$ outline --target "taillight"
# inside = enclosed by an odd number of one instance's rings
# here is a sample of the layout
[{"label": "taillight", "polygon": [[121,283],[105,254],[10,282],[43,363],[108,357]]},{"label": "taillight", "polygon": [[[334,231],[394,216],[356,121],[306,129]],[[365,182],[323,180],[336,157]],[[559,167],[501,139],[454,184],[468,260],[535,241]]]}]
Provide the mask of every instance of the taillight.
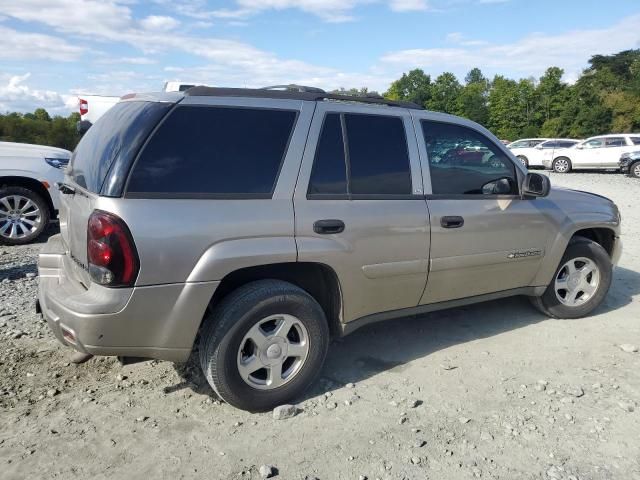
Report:
[{"label": "taillight", "polygon": [[87,100],[83,99],[79,99],[79,110],[81,115],[84,115],[88,113],[88,104]]},{"label": "taillight", "polygon": [[122,219],[113,214],[98,210],[96,210],[89,216],[87,238],[87,255],[89,270],[92,280],[101,285],[112,287],[125,287],[134,285],[139,269],[139,262],[135,245],[128,228]]}]

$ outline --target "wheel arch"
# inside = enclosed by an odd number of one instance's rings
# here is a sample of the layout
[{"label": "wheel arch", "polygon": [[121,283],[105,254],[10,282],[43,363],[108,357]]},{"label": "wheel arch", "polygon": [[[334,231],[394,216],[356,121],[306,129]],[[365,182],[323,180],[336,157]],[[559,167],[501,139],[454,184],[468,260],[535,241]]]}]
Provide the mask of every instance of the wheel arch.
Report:
[{"label": "wheel arch", "polygon": [[246,267],[235,270],[224,276],[212,296],[208,309],[211,309],[230,293],[240,287],[253,281],[269,279],[285,281],[300,287],[312,296],[321,306],[325,314],[332,338],[342,335],[342,295],[339,280],[335,271],[326,264],[311,262],[284,262]]},{"label": "wheel arch", "polygon": [[0,176],[0,187],[9,186],[15,186],[30,189],[40,195],[47,204],[51,218],[54,218],[55,210],[51,196],[47,188],[42,182],[33,178],[24,176],[15,176],[11,175],[7,176]]}]

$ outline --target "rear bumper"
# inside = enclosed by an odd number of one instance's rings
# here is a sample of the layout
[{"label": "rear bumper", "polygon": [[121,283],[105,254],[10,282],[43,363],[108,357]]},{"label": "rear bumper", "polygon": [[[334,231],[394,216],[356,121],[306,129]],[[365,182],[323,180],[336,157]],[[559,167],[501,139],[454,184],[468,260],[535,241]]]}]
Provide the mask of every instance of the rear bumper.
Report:
[{"label": "rear bumper", "polygon": [[120,289],[107,288],[92,284],[88,289],[71,277],[64,266],[69,262],[59,234],[51,237],[40,253],[38,261],[40,280],[38,296],[39,306],[43,316],[59,341],[79,351],[96,355],[110,355],[155,358],[177,362],[186,361],[190,354],[194,340],[207,306],[219,282],[206,282],[171,284]]}]

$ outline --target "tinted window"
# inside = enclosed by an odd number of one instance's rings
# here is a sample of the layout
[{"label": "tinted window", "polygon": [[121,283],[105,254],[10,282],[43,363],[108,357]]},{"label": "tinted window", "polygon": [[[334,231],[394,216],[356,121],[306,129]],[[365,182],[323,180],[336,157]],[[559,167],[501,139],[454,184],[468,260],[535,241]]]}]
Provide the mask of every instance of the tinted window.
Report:
[{"label": "tinted window", "polygon": [[310,180],[308,191],[311,194],[347,194],[347,189],[346,170],[343,139],[340,114],[328,114],[325,119],[317,148]]},{"label": "tinted window", "polygon": [[141,154],[129,179],[128,192],[133,193],[156,192],[174,194],[187,197],[194,194],[229,194],[270,195],[273,191],[278,174],[296,118],[296,113],[292,111],[239,108],[180,106],[173,111],[158,129]]},{"label": "tinted window", "polygon": [[575,144],[579,142],[571,141],[559,141],[558,144],[558,148],[568,148],[575,145]]},{"label": "tinted window", "polygon": [[116,104],[97,120],[84,135],[71,157],[69,174],[78,185],[94,193],[99,193],[110,169],[114,163],[124,163],[128,166],[151,131],[172,105],[167,103],[129,101]]},{"label": "tinted window", "polygon": [[518,194],[517,179],[514,165],[508,157],[492,142],[483,135],[472,129],[458,125],[438,122],[422,121],[422,127],[428,154],[433,194]]},{"label": "tinted window", "polygon": [[625,146],[626,144],[625,139],[622,137],[613,137],[611,138],[606,138],[605,141],[606,146],[609,147]]},{"label": "tinted window", "polygon": [[373,115],[345,114],[350,173],[350,193],[354,195],[362,194],[375,195],[411,194],[411,179],[408,149],[404,126],[401,118]]},{"label": "tinted window", "polygon": [[543,142],[545,140],[531,140],[527,143],[529,143],[529,147],[534,147],[539,144]]},{"label": "tinted window", "polygon": [[539,145],[544,149],[551,148],[556,148],[560,142],[550,141],[548,142],[544,142]]},{"label": "tinted window", "polygon": [[529,146],[529,142],[527,141],[517,141],[509,145],[509,148],[524,148]]},{"label": "tinted window", "polygon": [[640,137],[630,137],[630,139],[634,145],[640,145]]}]

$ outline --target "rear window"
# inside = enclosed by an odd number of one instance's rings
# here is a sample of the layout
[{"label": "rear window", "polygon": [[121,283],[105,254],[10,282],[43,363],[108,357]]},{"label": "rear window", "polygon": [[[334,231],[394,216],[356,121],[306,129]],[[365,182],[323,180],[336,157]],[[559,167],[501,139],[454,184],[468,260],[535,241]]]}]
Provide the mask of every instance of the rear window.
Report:
[{"label": "rear window", "polygon": [[148,194],[159,194],[176,198],[189,198],[221,195],[255,198],[271,197],[297,116],[296,111],[243,108],[188,106],[178,106],[165,120],[150,140],[136,162],[127,187],[127,196],[144,196]]},{"label": "rear window", "polygon": [[116,104],[111,108],[90,127],[77,146],[71,157],[69,174],[78,185],[94,193],[100,193],[108,173],[114,163],[127,164],[132,161],[143,143],[151,131],[172,105],[167,103],[130,101]]}]

